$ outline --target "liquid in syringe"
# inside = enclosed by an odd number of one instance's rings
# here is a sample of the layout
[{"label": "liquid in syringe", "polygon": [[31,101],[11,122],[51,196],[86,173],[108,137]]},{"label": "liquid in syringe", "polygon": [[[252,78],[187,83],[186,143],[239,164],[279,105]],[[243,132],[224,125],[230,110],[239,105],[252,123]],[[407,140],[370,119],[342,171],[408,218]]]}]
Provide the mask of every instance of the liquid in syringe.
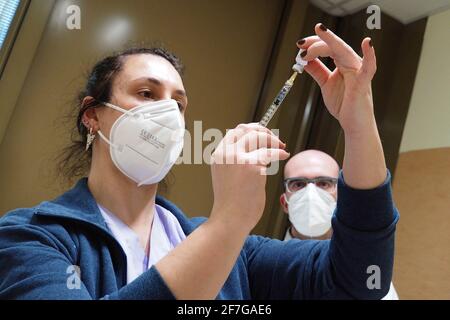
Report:
[{"label": "liquid in syringe", "polygon": [[296,77],[298,73],[295,71],[290,78],[286,81],[284,85],[277,95],[259,123],[261,125],[265,127],[267,127],[267,125],[270,121],[276,112],[286,96],[289,92],[292,87]]},{"label": "liquid in syringe", "polygon": [[304,50],[300,50],[296,58],[296,64],[291,68],[295,71],[291,76],[285,83],[262,118],[259,124],[266,127],[272,118],[291,89],[298,74],[303,72],[304,66],[308,63],[301,58],[301,54]]}]

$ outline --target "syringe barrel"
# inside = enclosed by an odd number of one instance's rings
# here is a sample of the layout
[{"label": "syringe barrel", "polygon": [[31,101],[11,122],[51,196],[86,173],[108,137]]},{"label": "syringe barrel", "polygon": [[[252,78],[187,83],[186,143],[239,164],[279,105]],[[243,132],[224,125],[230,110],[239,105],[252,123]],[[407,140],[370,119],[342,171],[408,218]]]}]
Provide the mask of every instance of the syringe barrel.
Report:
[{"label": "syringe barrel", "polygon": [[260,120],[260,125],[266,127],[287,95],[292,87],[292,83],[286,82],[275,98],[270,106],[264,115],[261,121]]}]

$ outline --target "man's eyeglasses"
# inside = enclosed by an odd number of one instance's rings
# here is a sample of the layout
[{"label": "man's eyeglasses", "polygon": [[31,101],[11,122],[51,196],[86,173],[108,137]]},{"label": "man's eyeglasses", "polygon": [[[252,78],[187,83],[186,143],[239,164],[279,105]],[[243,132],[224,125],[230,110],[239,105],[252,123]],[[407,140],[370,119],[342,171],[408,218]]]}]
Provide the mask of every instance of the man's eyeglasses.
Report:
[{"label": "man's eyeglasses", "polygon": [[338,179],[330,177],[320,177],[312,179],[304,178],[297,178],[288,178],[284,180],[284,184],[285,190],[291,193],[298,191],[306,187],[310,183],[314,183],[318,187],[326,191],[330,191],[335,190]]}]

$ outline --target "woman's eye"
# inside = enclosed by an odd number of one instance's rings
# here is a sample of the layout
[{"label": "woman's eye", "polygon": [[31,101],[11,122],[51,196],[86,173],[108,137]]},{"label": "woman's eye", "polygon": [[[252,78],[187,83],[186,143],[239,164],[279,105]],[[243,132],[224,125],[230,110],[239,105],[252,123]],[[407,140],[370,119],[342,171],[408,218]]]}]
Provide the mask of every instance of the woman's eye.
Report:
[{"label": "woman's eye", "polygon": [[149,99],[153,97],[151,96],[153,96],[151,91],[145,90],[147,91],[143,91],[139,92],[139,96],[140,95],[145,98]]},{"label": "woman's eye", "polygon": [[184,109],[184,107],[182,103],[177,101],[178,106],[180,111],[183,111]]}]

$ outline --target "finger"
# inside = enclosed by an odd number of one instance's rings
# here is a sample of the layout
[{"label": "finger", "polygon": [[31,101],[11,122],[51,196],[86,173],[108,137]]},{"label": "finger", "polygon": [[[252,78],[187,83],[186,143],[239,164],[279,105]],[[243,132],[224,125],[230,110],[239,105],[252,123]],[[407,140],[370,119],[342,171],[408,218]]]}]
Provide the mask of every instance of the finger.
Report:
[{"label": "finger", "polygon": [[320,60],[316,58],[308,63],[304,68],[306,72],[308,72],[318,84],[321,88],[326,82],[331,74],[331,72]]},{"label": "finger", "polygon": [[265,147],[285,148],[285,144],[275,135],[269,134],[265,132],[257,131],[250,131],[239,139],[237,143],[239,147],[243,149],[247,152],[250,152],[257,149]]},{"label": "finger", "polygon": [[323,41],[317,36],[310,36],[302,39],[298,40],[296,44],[299,49],[306,49],[314,43],[318,41]]},{"label": "finger", "polygon": [[227,144],[230,143],[236,143],[242,136],[251,131],[259,131],[274,135],[274,133],[269,129],[257,123],[247,123],[243,124],[240,124],[235,128],[227,131],[226,135],[222,141]]},{"label": "finger", "polygon": [[303,60],[308,61],[310,61],[318,57],[332,57],[332,53],[333,53],[331,49],[324,41],[320,40],[312,44],[309,48],[302,52],[301,56]]},{"label": "finger", "polygon": [[359,56],[347,43],[337,36],[330,30],[326,28],[323,24],[320,23],[315,26],[315,31],[318,36],[329,46],[333,53],[335,60],[345,66],[352,67],[357,67],[360,60]]},{"label": "finger", "polygon": [[242,126],[251,130],[255,130],[268,133],[268,134],[275,135],[270,129],[261,125],[260,123],[256,122],[251,122],[253,123],[248,123],[239,125],[239,126],[237,127]]},{"label": "finger", "polygon": [[363,54],[363,57],[361,71],[361,76],[366,80],[371,81],[377,69],[376,62],[376,58],[375,51],[372,44],[372,40],[369,38],[365,38],[362,42],[361,46]]},{"label": "finger", "polygon": [[[272,131],[267,128],[262,126],[257,123],[247,123],[245,124],[240,124],[234,129],[228,130],[225,136],[215,149],[214,154],[218,157],[235,157],[238,148],[244,149],[246,147],[239,146],[236,144],[239,139],[249,132],[253,131],[258,132],[262,132],[266,134],[276,136]],[[283,143],[283,149],[285,146]]]},{"label": "finger", "polygon": [[261,148],[248,153],[247,154],[247,159],[248,159],[250,163],[265,166],[269,165],[271,162],[283,160],[289,158],[290,154],[284,150],[283,149],[271,148]]}]

